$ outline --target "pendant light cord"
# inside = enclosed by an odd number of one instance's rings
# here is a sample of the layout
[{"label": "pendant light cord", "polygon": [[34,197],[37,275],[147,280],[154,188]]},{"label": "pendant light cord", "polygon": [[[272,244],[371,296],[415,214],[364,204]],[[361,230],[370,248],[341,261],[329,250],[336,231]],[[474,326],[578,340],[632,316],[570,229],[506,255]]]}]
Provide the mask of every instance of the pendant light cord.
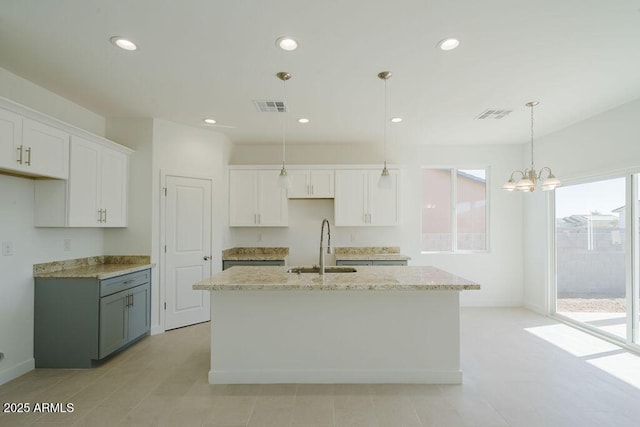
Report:
[{"label": "pendant light cord", "polygon": [[386,169],[386,150],[387,128],[387,78],[385,78],[384,81],[384,118],[383,141],[383,154],[385,166]]},{"label": "pendant light cord", "polygon": [[534,115],[533,110],[535,105],[532,104],[530,107],[531,111],[530,112],[531,120],[530,118],[531,124],[530,130],[531,132],[531,168],[533,171],[534,167],[534,119]]},{"label": "pendant light cord", "polygon": [[283,95],[284,109],[284,113],[282,117],[282,163],[284,168],[285,164],[286,142],[286,116],[288,112],[287,108],[286,99],[286,81],[287,80],[283,79]]}]

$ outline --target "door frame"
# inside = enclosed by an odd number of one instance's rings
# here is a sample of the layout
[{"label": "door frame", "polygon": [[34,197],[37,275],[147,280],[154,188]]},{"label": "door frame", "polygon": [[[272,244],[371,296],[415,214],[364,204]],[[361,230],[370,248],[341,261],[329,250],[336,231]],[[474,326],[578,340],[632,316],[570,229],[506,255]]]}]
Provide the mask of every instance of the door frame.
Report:
[{"label": "door frame", "polygon": [[[211,182],[211,197],[212,205],[210,221],[211,225],[210,248],[209,252],[212,253],[214,244],[213,208],[214,194],[214,179],[212,176],[189,173],[185,173],[178,171],[165,169],[161,169],[160,174],[159,199],[160,203],[159,228],[159,240],[158,238],[159,245],[158,249],[159,253],[158,270],[159,294],[161,301],[159,301],[159,323],[163,333],[166,331],[166,318],[165,314],[166,294],[166,276],[165,272],[166,264],[166,254],[164,250],[166,243],[166,200],[165,196],[166,186],[166,180],[168,176],[175,177],[207,180]],[[213,256],[209,261],[211,264],[211,271],[213,274]]]},{"label": "door frame", "polygon": [[629,167],[570,178],[562,180],[565,186],[585,184],[611,179],[625,178],[625,202],[629,212],[626,216],[626,235],[625,249],[626,253],[625,262],[625,285],[627,305],[626,318],[627,333],[624,341],[619,337],[599,329],[571,319],[556,312],[557,286],[556,240],[555,213],[555,192],[548,192],[548,261],[547,273],[548,277],[547,296],[547,315],[633,352],[640,353],[639,313],[640,309],[640,279],[639,275],[640,263],[638,259],[640,252],[638,214],[638,203],[639,191],[636,180],[640,180],[640,167]]}]

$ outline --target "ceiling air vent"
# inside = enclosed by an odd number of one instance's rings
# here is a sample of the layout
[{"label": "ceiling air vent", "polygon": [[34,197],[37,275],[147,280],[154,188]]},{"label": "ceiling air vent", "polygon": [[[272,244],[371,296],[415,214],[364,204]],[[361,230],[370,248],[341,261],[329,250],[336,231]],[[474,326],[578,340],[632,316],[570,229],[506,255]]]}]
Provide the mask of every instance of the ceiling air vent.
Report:
[{"label": "ceiling air vent", "polygon": [[514,110],[501,110],[487,109],[475,118],[479,120],[492,119],[500,119],[506,116],[512,112]]},{"label": "ceiling air vent", "polygon": [[265,100],[253,100],[254,104],[259,112],[272,113],[274,112],[279,113],[287,112],[287,108],[284,101]]}]

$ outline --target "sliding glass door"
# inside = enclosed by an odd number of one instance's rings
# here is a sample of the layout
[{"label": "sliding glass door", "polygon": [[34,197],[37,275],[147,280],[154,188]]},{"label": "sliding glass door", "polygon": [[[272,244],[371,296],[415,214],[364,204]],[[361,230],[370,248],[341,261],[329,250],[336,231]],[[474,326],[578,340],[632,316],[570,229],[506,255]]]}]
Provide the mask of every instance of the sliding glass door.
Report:
[{"label": "sliding glass door", "polygon": [[555,310],[556,314],[617,339],[626,342],[630,339],[628,328],[633,311],[627,289],[632,277],[633,265],[631,254],[633,246],[627,244],[631,234],[627,227],[627,216],[632,213],[628,203],[632,189],[625,177],[621,177],[562,187],[555,191],[555,223],[556,281]]}]

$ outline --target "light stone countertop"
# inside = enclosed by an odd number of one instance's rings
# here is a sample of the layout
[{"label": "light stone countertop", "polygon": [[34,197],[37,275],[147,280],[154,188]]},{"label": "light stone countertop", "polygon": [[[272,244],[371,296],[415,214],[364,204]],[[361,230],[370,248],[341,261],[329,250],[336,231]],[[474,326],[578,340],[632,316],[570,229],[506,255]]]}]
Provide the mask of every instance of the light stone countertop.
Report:
[{"label": "light stone countertop", "polygon": [[411,260],[409,256],[401,254],[399,247],[335,247],[335,259],[338,260]]},{"label": "light stone countertop", "polygon": [[289,254],[289,247],[235,247],[233,248],[223,250],[222,255],[222,260],[286,260]]},{"label": "light stone countertop", "polygon": [[152,268],[155,264],[150,263],[150,257],[146,256],[99,256],[92,257],[38,264],[34,265],[34,278],[93,278],[101,280]]},{"label": "light stone countertop", "polygon": [[327,273],[323,276],[313,273],[286,273],[288,267],[274,266],[256,267],[252,266],[246,267],[235,266],[193,285],[193,290],[226,291],[253,291],[292,290],[347,291],[351,290],[368,291],[419,290],[429,291],[440,290],[450,291],[479,290],[481,285],[431,266],[356,266],[356,273]]}]

